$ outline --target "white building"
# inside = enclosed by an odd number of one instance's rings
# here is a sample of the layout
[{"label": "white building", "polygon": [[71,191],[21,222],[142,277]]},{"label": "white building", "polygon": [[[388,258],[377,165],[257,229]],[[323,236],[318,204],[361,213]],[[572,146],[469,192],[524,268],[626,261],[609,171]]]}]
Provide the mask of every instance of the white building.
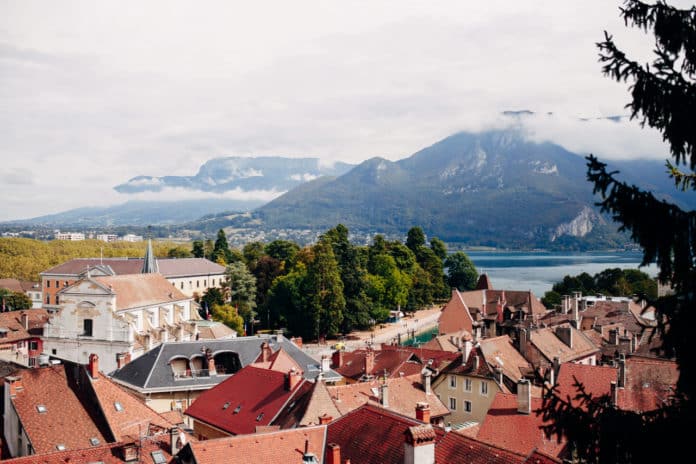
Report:
[{"label": "white building", "polygon": [[57,240],[78,241],[82,241],[86,239],[84,233],[68,232],[57,232],[53,237]]},{"label": "white building", "polygon": [[103,241],[108,243],[109,242],[115,242],[118,238],[119,237],[115,234],[98,234],[96,237],[97,240]]},{"label": "white building", "polygon": [[119,238],[120,241],[131,242],[138,242],[143,241],[143,236],[136,235],[132,234],[127,234]]},{"label": "white building", "polygon": [[192,298],[185,295],[159,274],[140,274],[94,277],[88,274],[85,278],[59,291],[59,309],[44,327],[44,352],[65,359],[84,364],[89,361],[89,354],[94,353],[98,355],[104,372],[110,372],[163,342],[195,340],[197,332],[196,321],[200,318],[192,303]]}]

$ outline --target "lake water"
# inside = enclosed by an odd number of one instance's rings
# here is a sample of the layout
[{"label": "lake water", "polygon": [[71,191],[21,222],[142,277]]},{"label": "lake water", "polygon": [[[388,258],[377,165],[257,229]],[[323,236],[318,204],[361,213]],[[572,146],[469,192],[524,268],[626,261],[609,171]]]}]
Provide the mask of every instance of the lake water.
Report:
[{"label": "lake water", "polygon": [[643,255],[639,252],[504,252],[470,251],[467,253],[476,266],[480,274],[484,272],[488,274],[494,289],[525,290],[532,290],[537,297],[542,297],[546,291],[549,291],[554,283],[561,280],[566,275],[575,275],[585,272],[593,275],[607,268],[638,269],[652,276],[656,276],[658,268],[654,265],[638,268]]}]

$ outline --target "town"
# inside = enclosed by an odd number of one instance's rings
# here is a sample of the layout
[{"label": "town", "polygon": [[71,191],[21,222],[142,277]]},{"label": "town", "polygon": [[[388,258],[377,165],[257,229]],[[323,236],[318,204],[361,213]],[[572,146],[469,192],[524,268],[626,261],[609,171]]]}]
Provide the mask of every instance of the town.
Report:
[{"label": "town", "polygon": [[[670,404],[678,378],[677,364],[661,350],[654,307],[628,296],[564,294],[560,303],[548,309],[532,291],[497,287],[484,272],[461,291],[455,286],[443,301],[416,311],[392,311],[383,319],[329,340],[317,325],[321,337],[310,338],[313,330],[294,330],[287,338],[284,329],[253,331],[253,317],[243,325],[223,324],[206,305],[206,296],[235,292],[231,266],[226,266],[222,230],[218,236],[218,264],[204,257],[156,258],[150,239],[142,258],[76,258],[41,271],[39,283],[2,278],[4,312],[0,313],[0,355],[4,384],[2,457],[9,463],[40,462],[89,462],[216,463],[233,454],[235,463],[252,456],[263,463],[456,463],[460,462],[543,463],[566,462],[574,450],[566,437],[542,432],[552,422],[548,415],[558,401],[586,409],[593,405],[644,414]],[[412,228],[405,245],[376,238],[377,246],[408,255],[410,246],[423,247],[420,228]],[[32,307],[12,308],[10,294],[25,294]],[[271,248],[292,249],[287,243],[273,242]],[[352,247],[336,237],[334,244]],[[343,230],[340,225],[324,235]]]}]

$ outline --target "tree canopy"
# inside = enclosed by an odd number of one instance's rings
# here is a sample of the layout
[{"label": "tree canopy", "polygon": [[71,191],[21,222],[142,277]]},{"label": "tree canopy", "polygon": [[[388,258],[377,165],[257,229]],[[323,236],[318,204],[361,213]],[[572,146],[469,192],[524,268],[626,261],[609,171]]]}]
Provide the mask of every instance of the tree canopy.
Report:
[{"label": "tree canopy", "polygon": [[[683,210],[667,201],[659,200],[650,192],[621,181],[616,172],[609,172],[606,165],[591,155],[588,159],[588,178],[601,198],[600,205],[643,250],[643,264],[657,262],[660,282],[671,285],[675,294],[653,300],[664,350],[676,358],[680,373],[674,400],[657,411],[641,414],[617,410],[608,402],[584,401],[585,409],[571,406],[569,400],[552,395],[545,398],[544,417],[554,422],[545,428],[550,434],[568,436],[578,459],[589,462],[670,462],[682,460],[691,453],[688,436],[694,415],[693,404],[696,368],[691,343],[696,311],[696,212]],[[641,124],[658,130],[669,147],[672,161],[667,161],[668,173],[680,189],[696,189],[694,170],[696,164],[696,6],[686,9],[675,8],[663,1],[651,4],[636,0],[628,0],[620,10],[627,26],[635,27],[655,37],[653,63],[643,64],[628,58],[608,32],[598,45],[604,74],[619,82],[630,82],[631,101],[627,105],[633,119],[638,119]],[[587,399],[581,389],[578,396]]]}]

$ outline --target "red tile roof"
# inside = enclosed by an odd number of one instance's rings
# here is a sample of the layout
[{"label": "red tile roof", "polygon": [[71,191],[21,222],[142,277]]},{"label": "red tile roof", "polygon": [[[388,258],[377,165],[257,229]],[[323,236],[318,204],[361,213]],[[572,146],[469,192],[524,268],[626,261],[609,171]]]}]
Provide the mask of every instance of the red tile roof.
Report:
[{"label": "red tile roof", "polygon": [[306,381],[301,379],[299,384],[291,391],[286,390],[286,374],[266,369],[262,369],[251,366],[246,366],[228,379],[200,395],[196,401],[186,410],[185,414],[199,421],[206,423],[231,434],[246,434],[255,432],[255,426],[270,425],[283,408],[295,395]]},{"label": "red tile roof", "polygon": [[249,435],[229,437],[190,443],[182,450],[181,455],[193,454],[196,464],[241,463],[248,464],[252,463],[265,464],[301,464],[305,449],[317,457],[322,463],[326,444],[326,426],[318,426]]},{"label": "red tile roof", "polygon": [[[388,409],[408,417],[415,418],[416,404],[421,402],[429,404],[432,418],[448,415],[449,410],[434,393],[426,394],[422,387],[420,376],[407,376],[409,377],[387,379]],[[370,402],[380,404],[380,388],[383,382],[379,379],[368,382],[363,382],[347,385],[326,387],[336,407],[344,415]]]},{"label": "red tile roof", "polygon": [[[19,311],[0,312],[0,328],[7,329],[6,336],[0,339],[0,344],[10,343],[35,337],[40,337],[43,332],[43,326],[48,320],[48,312],[43,309],[28,309]],[[29,328],[27,331],[22,324],[21,319],[22,314],[27,314]]]},{"label": "red tile roof", "polygon": [[415,373],[419,373],[423,366],[409,349],[371,350],[367,349],[361,349],[350,352],[343,352],[343,363],[341,367],[334,367],[334,370],[345,377],[357,380],[367,373],[365,373],[365,361],[370,352],[374,354],[374,360],[372,369],[367,374],[377,377],[384,376],[385,370],[388,377],[396,377],[400,376],[402,371],[406,375],[410,375]]},{"label": "red tile roof", "polygon": [[38,454],[1,461],[4,463],[13,464],[91,464],[99,462],[106,464],[122,464],[123,462],[119,456],[120,443],[113,443],[95,447]]},{"label": "red tile roof", "polygon": [[469,308],[462,297],[462,295],[457,289],[453,289],[450,300],[443,308],[438,322],[440,334],[449,334],[467,330],[470,334],[473,330],[473,320]]},{"label": "red tile roof", "polygon": [[444,351],[454,352],[458,352],[459,348],[450,340],[450,334],[442,335],[435,337],[420,347],[427,349],[432,349]]},{"label": "red tile roof", "polygon": [[10,278],[4,278],[0,280],[0,289],[6,289],[16,293],[24,293],[25,289],[22,284],[18,279]]},{"label": "red tile roof", "polygon": [[250,365],[260,368],[274,370],[279,372],[286,373],[293,369],[301,373],[303,370],[299,364],[281,347],[271,354],[268,361],[263,361],[263,347],[261,352],[254,363]]},{"label": "red tile roof", "polygon": [[494,367],[499,367],[503,370],[503,375],[515,383],[522,378],[532,369],[530,363],[517,351],[508,335],[481,340],[479,350],[490,365]]},{"label": "red tile roof", "polygon": [[[124,275],[104,277],[98,277],[92,278],[97,282],[110,289],[116,296],[116,306],[115,310],[122,310],[139,307],[176,302],[190,299],[168,281],[161,274],[136,274],[132,275]],[[69,292],[72,287],[68,287],[65,291]]]},{"label": "red tile roof", "polygon": [[493,290],[493,287],[489,277],[486,273],[484,273],[480,275],[476,285],[475,290]]},{"label": "red tile roof", "polygon": [[528,414],[522,414],[517,412],[518,403],[516,395],[501,393],[497,393],[480,428],[477,439],[516,453],[528,455],[534,450],[538,449],[545,453],[558,457],[563,453],[565,446],[565,440],[560,443],[554,438],[547,438],[541,428],[545,424],[541,416],[534,413],[542,407],[542,399],[532,397],[531,402],[532,413]]},{"label": "red tile roof", "polygon": [[402,350],[409,351],[414,354],[417,358],[421,360],[423,365],[427,365],[434,369],[438,369],[442,368],[457,358],[459,352],[448,351],[437,349],[430,349],[423,346],[419,347],[382,344],[381,347],[382,350]]},{"label": "red tile roof", "polygon": [[[568,324],[563,324],[552,328],[542,328],[531,331],[529,337],[531,343],[552,363],[555,357],[559,358],[561,363],[577,360],[599,353],[599,347],[594,344],[585,334]],[[569,329],[572,333],[572,346],[569,346],[560,339],[556,334],[556,330]]]},{"label": "red tile roof", "polygon": [[457,433],[448,433],[437,443],[435,452],[436,462],[444,464],[455,463],[478,464],[519,464],[524,461],[525,456],[488,444],[476,439]]},{"label": "red tile roof", "polygon": [[[481,348],[478,346],[473,346],[466,363],[462,363],[463,353],[458,354],[457,358],[442,371],[443,374],[468,375],[490,378],[493,378],[493,372],[480,352]],[[476,367],[476,359],[478,356],[478,367]]]},{"label": "red tile roof", "polygon": [[305,406],[303,416],[300,422],[303,426],[319,424],[319,417],[325,415],[330,417],[336,419],[342,415],[336,406],[329,391],[325,383],[321,381],[317,381],[313,384],[311,394],[309,395],[308,402]]},{"label": "red tile roof", "polygon": [[581,364],[569,363],[563,363],[560,367],[556,384],[555,394],[560,398],[566,400],[570,400],[572,404],[576,405],[580,404],[575,399],[579,392],[575,385],[576,381],[582,384],[586,393],[591,394],[593,398],[597,399],[604,395],[610,395],[610,384],[612,381],[616,382],[618,372],[616,368],[607,366],[593,366]]},{"label": "red tile roof", "polygon": [[372,405],[365,405],[336,420],[328,425],[328,442],[340,444],[342,460],[350,459],[352,463],[373,464],[404,463],[404,452],[405,432],[408,428],[423,423]]},{"label": "red tile roof", "polygon": [[[92,386],[100,406],[105,415],[109,427],[114,436],[115,440],[120,441],[129,435],[138,435],[146,432],[155,433],[171,428],[175,423],[170,422],[123,388],[104,376],[100,374],[97,379],[92,379]],[[116,408],[116,403],[120,404],[120,410]]]},{"label": "red tile roof", "polygon": [[669,401],[675,390],[679,375],[677,363],[673,361],[636,356],[627,357],[625,362],[626,376],[625,388],[618,388],[618,405],[620,409],[638,412],[643,412],[657,409]]},{"label": "red tile roof", "polygon": [[[90,416],[83,404],[68,383],[64,365],[21,370],[15,375],[21,378],[22,389],[11,401],[19,417],[23,427],[36,453],[47,453],[57,451],[56,445],[61,444],[68,449],[81,449],[89,447],[91,438],[96,438],[100,444],[105,444],[107,440]],[[39,412],[37,406],[42,405],[46,408],[46,412]]]}]

